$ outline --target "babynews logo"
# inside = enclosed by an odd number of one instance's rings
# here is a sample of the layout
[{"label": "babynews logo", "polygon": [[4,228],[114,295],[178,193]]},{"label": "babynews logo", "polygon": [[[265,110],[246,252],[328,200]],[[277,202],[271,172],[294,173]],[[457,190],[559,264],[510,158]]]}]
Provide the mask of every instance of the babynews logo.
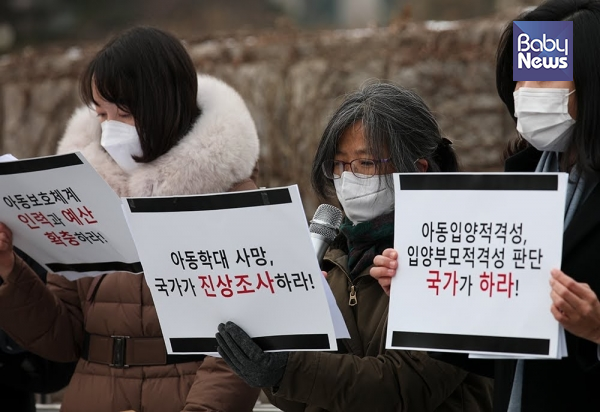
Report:
[{"label": "babynews logo", "polygon": [[573,21],[513,21],[513,81],[573,81]]}]

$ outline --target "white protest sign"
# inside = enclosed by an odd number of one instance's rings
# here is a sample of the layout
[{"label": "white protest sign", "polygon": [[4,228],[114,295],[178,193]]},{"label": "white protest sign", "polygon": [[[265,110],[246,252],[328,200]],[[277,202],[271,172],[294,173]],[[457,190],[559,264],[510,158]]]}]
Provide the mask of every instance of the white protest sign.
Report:
[{"label": "white protest sign", "polygon": [[319,267],[309,233],[297,186],[283,188],[196,196],[123,199],[123,208],[145,269],[144,274],[152,294],[169,354],[199,354],[216,352],[215,334],[219,323],[233,321],[239,325],[265,350],[337,350],[335,333]]},{"label": "white protest sign", "polygon": [[516,174],[504,173],[462,174],[411,173],[394,175],[396,199],[395,214],[395,246],[399,254],[399,271],[392,281],[386,347],[390,348],[558,358],[562,355],[559,346],[559,325],[550,312],[550,270],[561,265],[563,228],[567,174]]},{"label": "white protest sign", "polygon": [[94,276],[113,271],[127,271],[139,274],[142,270],[134,243],[123,215],[120,199],[80,153],[45,157],[0,163],[0,218],[13,232],[13,243],[50,271],[62,275],[71,280],[87,276]]}]

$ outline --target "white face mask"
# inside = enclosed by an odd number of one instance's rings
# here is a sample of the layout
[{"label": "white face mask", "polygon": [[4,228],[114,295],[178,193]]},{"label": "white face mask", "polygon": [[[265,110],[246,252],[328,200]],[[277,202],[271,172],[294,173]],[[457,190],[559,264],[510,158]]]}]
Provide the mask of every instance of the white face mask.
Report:
[{"label": "white face mask", "polygon": [[517,130],[532,146],[541,151],[552,151],[561,152],[565,150],[569,142],[575,120],[568,114],[568,103],[569,97],[575,90],[571,91],[560,88],[526,88],[522,87],[514,92],[515,117],[517,117]]},{"label": "white face mask", "polygon": [[344,171],[339,179],[334,179],[334,184],[337,196],[342,206],[347,217],[355,225],[362,222],[370,221],[377,217],[394,210],[394,192],[392,188],[388,187],[385,181],[386,175],[377,175],[367,178],[360,178],[354,175],[352,172]]},{"label": "white face mask", "polygon": [[130,173],[139,165],[131,156],[140,156],[143,154],[139,138],[135,127],[118,121],[107,120],[101,123],[102,134],[101,137],[101,145],[113,159],[125,172]]}]

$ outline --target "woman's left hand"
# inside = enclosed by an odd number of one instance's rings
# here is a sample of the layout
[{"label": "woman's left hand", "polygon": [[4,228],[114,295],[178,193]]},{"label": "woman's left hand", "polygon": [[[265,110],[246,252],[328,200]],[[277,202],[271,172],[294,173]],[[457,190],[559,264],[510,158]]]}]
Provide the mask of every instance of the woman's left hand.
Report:
[{"label": "woman's left hand", "polygon": [[588,284],[576,282],[574,279],[557,269],[551,270],[552,278],[550,279],[552,304],[551,311],[556,320],[568,331],[577,336],[594,342],[600,345],[600,302],[596,294]]},{"label": "woman's left hand", "polygon": [[215,336],[218,344],[217,350],[223,359],[236,374],[246,381],[247,384],[253,387],[273,387],[278,386],[283,377],[286,368],[289,352],[264,352],[248,335],[245,331],[233,322],[218,324],[218,332]]}]

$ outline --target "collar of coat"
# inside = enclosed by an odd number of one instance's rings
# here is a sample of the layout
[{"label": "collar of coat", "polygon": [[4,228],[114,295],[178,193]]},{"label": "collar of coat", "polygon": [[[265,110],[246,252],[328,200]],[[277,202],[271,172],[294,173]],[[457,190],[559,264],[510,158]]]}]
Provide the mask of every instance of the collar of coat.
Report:
[{"label": "collar of coat", "polygon": [[[565,230],[563,240],[563,262],[567,259],[572,251],[577,250],[577,246],[580,242],[584,241],[589,234],[597,230],[600,226],[600,213],[596,213],[600,205],[600,184],[596,186],[583,204],[579,205],[578,209],[570,223]],[[542,153],[529,145],[527,148],[516,154],[508,158],[505,163],[505,171],[510,172],[530,172],[534,171]]]},{"label": "collar of coat", "polygon": [[223,82],[211,76],[198,75],[198,100],[202,113],[188,134],[167,153],[150,163],[140,164],[130,175],[124,172],[100,145],[101,130],[99,121],[94,111],[86,107],[78,108],[71,117],[64,135],[59,143],[58,150],[59,154],[79,151],[120,197],[142,197],[184,195],[222,192],[228,190],[236,183],[249,177],[258,158],[259,150],[259,143],[255,125],[242,97],[232,88]]}]

